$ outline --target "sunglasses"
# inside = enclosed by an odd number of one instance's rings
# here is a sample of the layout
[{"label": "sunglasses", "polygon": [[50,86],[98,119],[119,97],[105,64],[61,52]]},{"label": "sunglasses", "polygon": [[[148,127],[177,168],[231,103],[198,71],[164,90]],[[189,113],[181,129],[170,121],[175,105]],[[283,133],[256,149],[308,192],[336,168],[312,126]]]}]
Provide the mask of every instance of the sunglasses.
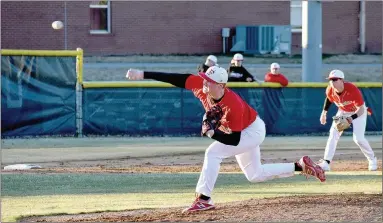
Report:
[{"label": "sunglasses", "polygon": [[335,82],[337,81],[341,79],[342,78],[333,78],[329,80]]}]

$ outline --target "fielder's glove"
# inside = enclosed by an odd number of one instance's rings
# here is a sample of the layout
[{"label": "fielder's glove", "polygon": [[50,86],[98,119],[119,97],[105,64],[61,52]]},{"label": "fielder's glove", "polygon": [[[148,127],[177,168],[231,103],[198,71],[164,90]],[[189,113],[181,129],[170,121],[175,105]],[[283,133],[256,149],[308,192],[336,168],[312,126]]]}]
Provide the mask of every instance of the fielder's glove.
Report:
[{"label": "fielder's glove", "polygon": [[333,120],[335,124],[335,128],[340,132],[344,131],[344,130],[349,128],[351,126],[351,122],[348,120],[346,116],[335,116],[334,115]]},{"label": "fielder's glove", "polygon": [[221,124],[221,122],[220,121],[223,116],[223,112],[221,107],[217,105],[213,107],[208,111],[206,112],[203,118],[202,127],[201,136],[203,136],[207,135],[207,132],[211,130],[215,130],[218,129]]}]

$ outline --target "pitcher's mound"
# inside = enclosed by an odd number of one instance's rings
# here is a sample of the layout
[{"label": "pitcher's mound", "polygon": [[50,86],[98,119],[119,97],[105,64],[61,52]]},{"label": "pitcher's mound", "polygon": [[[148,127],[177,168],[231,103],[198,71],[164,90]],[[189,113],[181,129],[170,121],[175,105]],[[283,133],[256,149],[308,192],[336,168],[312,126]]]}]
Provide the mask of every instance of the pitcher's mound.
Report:
[{"label": "pitcher's mound", "polygon": [[202,212],[182,214],[182,208],[157,209],[153,210],[141,210],[75,215],[66,215],[24,219],[23,221],[73,222],[91,221],[92,222],[148,222],[154,221],[159,222],[203,222],[207,221],[228,222],[308,222],[382,222],[382,194],[342,194],[338,195],[299,196],[259,199],[253,199],[245,201],[220,204],[216,204],[217,209]]}]

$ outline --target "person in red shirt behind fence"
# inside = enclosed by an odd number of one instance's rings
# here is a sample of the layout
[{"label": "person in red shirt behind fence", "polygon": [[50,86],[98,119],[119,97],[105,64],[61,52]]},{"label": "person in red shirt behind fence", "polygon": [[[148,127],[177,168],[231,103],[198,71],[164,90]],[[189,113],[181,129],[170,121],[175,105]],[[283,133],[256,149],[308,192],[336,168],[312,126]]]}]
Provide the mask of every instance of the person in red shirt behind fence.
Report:
[{"label": "person in red shirt behind fence", "polygon": [[[264,119],[267,129],[267,134],[278,132],[277,127],[278,121],[280,117],[283,117],[284,110],[284,106],[282,106],[283,96],[283,88],[264,88],[262,96],[263,100],[262,101],[265,113]],[[288,80],[284,75],[280,73],[280,65],[277,63],[272,63],[270,66],[270,72],[265,75],[265,82],[279,83],[284,87],[288,85]]]},{"label": "person in red shirt behind fence", "polygon": [[288,81],[286,77],[282,74],[280,72],[280,65],[277,63],[272,63],[270,67],[270,72],[265,75],[265,77],[264,81],[267,82],[279,83],[284,87],[288,85]]}]

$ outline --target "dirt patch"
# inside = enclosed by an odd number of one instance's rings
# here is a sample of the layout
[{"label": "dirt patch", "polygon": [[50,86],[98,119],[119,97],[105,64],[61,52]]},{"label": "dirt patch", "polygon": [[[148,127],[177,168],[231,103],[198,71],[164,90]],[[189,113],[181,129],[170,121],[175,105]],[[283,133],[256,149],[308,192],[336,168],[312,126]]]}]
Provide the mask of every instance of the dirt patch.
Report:
[{"label": "dirt patch", "polygon": [[[202,152],[194,154],[158,156],[150,157],[132,157],[115,159],[97,160],[70,161],[56,162],[40,162],[35,164],[43,167],[43,169],[36,169],[21,171],[14,171],[2,170],[2,173],[13,173],[17,172],[22,173],[171,173],[194,172],[200,172],[203,164],[204,154]],[[333,161],[331,165],[332,171],[367,171],[368,162],[360,151],[348,151],[346,150]],[[322,151],[310,151],[306,150],[288,151],[265,151],[262,155],[263,159],[261,160],[263,164],[272,163],[282,163],[295,162],[302,156],[306,154],[313,154],[309,156],[316,162],[322,155]],[[242,172],[235,159],[232,157],[223,160],[221,165],[220,172]],[[378,159],[378,169],[382,170],[382,162],[381,153],[375,152]]]},{"label": "dirt patch", "polygon": [[[193,172],[200,172],[203,164],[204,154],[204,150],[193,154],[184,154],[164,155],[144,157],[124,157],[111,159],[77,160],[53,162],[51,161],[34,163],[44,168],[42,169],[35,169],[17,172],[52,173],[170,173]],[[337,150],[337,154],[331,164],[332,171],[367,171],[368,162],[360,150],[350,149]],[[315,161],[319,161],[323,156],[323,149],[317,149],[305,150],[307,149],[291,150],[286,149],[284,150],[266,150],[262,151],[262,157],[261,161],[263,164],[272,163],[283,163],[294,162],[304,155],[309,155]],[[220,172],[241,172],[236,160],[233,156],[222,161]],[[375,154],[378,159],[378,165],[380,171],[382,168],[382,154],[380,150],[375,149]],[[16,171],[10,171],[2,170],[3,173],[11,172],[13,173]]]},{"label": "dirt patch", "polygon": [[220,204],[216,204],[216,209],[203,212],[181,214],[181,208],[173,208],[150,210],[128,211],[119,212],[56,216],[44,217],[35,217],[22,220],[25,221],[50,222],[153,222],[203,222],[207,221],[220,222],[277,222],[281,221],[286,222],[331,222],[382,222],[382,194],[341,194],[338,195],[297,196],[261,199],[253,199],[245,201]]},{"label": "dirt patch", "polygon": [[[36,169],[21,171],[16,171],[22,173],[175,173],[192,172],[199,173],[202,167],[202,163],[198,164],[185,164],[163,165],[154,165],[149,162],[139,165],[123,167],[113,167],[101,164],[95,166],[83,167],[56,167],[40,169]],[[334,162],[331,166],[332,171],[367,171],[367,161],[363,160],[345,160],[343,161]],[[220,172],[242,172],[238,165],[235,161],[231,162],[226,162],[221,165]],[[378,160],[378,171],[382,171],[382,162]],[[2,171],[5,173],[10,172],[15,173],[15,171]]]}]

